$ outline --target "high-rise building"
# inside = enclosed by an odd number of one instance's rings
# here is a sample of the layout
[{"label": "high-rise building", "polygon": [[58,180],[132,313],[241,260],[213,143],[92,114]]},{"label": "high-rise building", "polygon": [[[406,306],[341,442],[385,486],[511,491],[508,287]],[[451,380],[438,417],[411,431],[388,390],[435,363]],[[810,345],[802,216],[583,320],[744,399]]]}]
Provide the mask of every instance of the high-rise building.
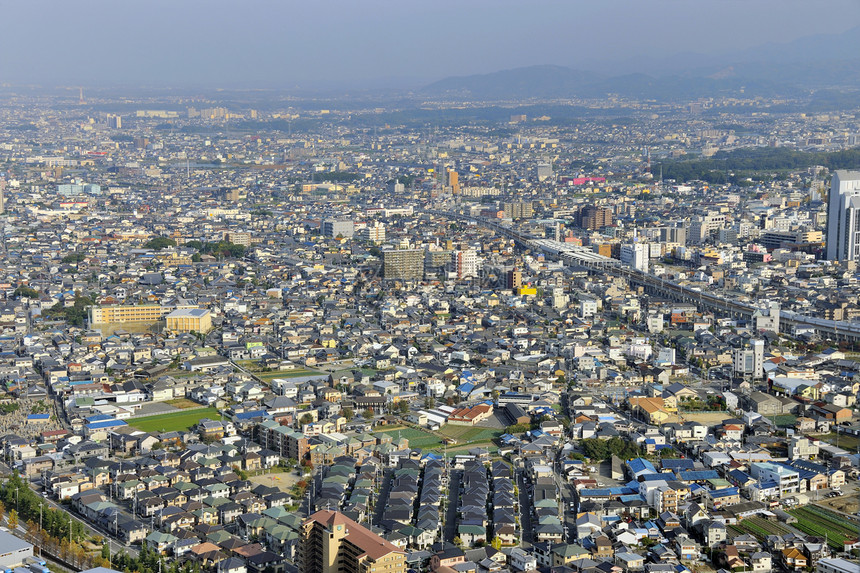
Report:
[{"label": "high-rise building", "polygon": [[420,249],[410,249],[408,250],[386,250],[382,252],[383,264],[383,279],[418,280],[423,277],[424,263],[424,250]]},{"label": "high-rise building", "polygon": [[531,202],[508,202],[502,203],[501,207],[505,217],[510,219],[531,218],[534,212],[533,207]]},{"label": "high-rise building", "polygon": [[322,222],[321,229],[323,236],[334,238],[339,236],[343,238],[352,238],[354,234],[354,223],[351,221],[342,221],[331,219],[327,219]]},{"label": "high-rise building", "polygon": [[451,260],[454,271],[458,279],[462,279],[470,277],[477,277],[479,264],[477,252],[470,250],[464,251],[453,251]]},{"label": "high-rise building", "polygon": [[625,244],[620,247],[620,260],[624,263],[640,271],[647,272],[649,263],[649,248],[647,244],[643,243],[635,243],[631,244]]},{"label": "high-rise building", "polygon": [[611,209],[592,205],[588,205],[580,211],[580,228],[591,230],[597,230],[613,224],[613,215]]},{"label": "high-rise building", "polygon": [[298,567],[299,573],[407,573],[406,552],[347,517],[341,513],[329,510],[320,510],[308,517],[301,525],[301,543],[299,543]]},{"label": "high-rise building", "polygon": [[826,259],[831,260],[857,260],[860,256],[860,171],[836,170],[832,176],[828,202],[826,233]]},{"label": "high-rise building", "polygon": [[447,172],[447,186],[450,187],[453,194],[459,194],[460,192],[459,176],[457,171],[449,169]]},{"label": "high-rise building", "polygon": [[511,289],[519,289],[522,285],[522,273],[517,267],[507,272],[505,284],[506,288]]},{"label": "high-rise building", "polygon": [[109,114],[107,117],[107,123],[109,128],[116,129],[122,129],[122,116]]}]

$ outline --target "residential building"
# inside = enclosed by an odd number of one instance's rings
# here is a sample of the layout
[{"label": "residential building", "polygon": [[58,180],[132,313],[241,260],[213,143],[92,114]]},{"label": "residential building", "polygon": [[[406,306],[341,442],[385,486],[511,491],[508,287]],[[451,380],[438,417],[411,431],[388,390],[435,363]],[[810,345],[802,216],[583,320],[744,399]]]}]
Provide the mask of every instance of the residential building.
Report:
[{"label": "residential building", "polygon": [[302,522],[298,564],[299,573],[406,573],[406,553],[394,545],[338,512],[329,510],[320,510]]}]

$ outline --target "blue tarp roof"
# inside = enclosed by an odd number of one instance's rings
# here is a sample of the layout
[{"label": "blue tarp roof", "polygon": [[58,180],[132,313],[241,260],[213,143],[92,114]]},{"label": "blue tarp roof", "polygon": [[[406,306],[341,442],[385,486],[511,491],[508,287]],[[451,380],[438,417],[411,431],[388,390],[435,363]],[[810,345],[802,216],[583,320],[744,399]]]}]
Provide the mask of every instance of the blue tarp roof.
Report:
[{"label": "blue tarp roof", "polygon": [[710,491],[710,496],[713,498],[717,498],[724,497],[733,496],[738,494],[738,488],[734,487],[729,487],[731,488],[726,488],[715,490]]},{"label": "blue tarp roof", "polygon": [[250,419],[256,417],[268,417],[269,415],[266,409],[252,411],[235,414],[235,418],[240,419]]},{"label": "blue tarp roof", "polygon": [[638,475],[644,473],[657,473],[657,471],[653,464],[648,460],[643,458],[636,458],[627,462],[627,466],[634,475]]},{"label": "blue tarp roof", "polygon": [[94,430],[128,425],[124,421],[113,419],[91,423],[86,425],[86,429]]},{"label": "blue tarp roof", "polygon": [[50,416],[49,414],[31,414],[27,416],[27,420],[47,420],[51,417]]}]

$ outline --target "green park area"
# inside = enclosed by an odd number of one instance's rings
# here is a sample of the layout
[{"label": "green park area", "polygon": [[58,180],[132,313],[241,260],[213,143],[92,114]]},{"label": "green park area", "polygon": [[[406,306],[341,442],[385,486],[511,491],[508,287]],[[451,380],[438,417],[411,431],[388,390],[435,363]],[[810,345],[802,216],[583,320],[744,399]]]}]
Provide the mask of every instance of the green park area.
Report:
[{"label": "green park area", "polygon": [[220,415],[218,410],[212,407],[187,411],[175,412],[133,419],[128,421],[130,426],[134,427],[146,432],[159,432],[182,431],[187,430],[194,426],[201,418],[218,418]]}]

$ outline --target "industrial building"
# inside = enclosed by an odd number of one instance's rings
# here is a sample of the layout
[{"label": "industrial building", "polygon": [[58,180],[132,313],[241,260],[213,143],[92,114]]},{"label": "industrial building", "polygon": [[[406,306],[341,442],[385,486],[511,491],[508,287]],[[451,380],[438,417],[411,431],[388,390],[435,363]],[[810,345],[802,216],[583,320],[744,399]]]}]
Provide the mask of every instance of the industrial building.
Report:
[{"label": "industrial building", "polygon": [[33,557],[33,545],[5,531],[0,531],[0,567],[7,569],[11,569],[19,565],[23,564],[25,558]]}]

